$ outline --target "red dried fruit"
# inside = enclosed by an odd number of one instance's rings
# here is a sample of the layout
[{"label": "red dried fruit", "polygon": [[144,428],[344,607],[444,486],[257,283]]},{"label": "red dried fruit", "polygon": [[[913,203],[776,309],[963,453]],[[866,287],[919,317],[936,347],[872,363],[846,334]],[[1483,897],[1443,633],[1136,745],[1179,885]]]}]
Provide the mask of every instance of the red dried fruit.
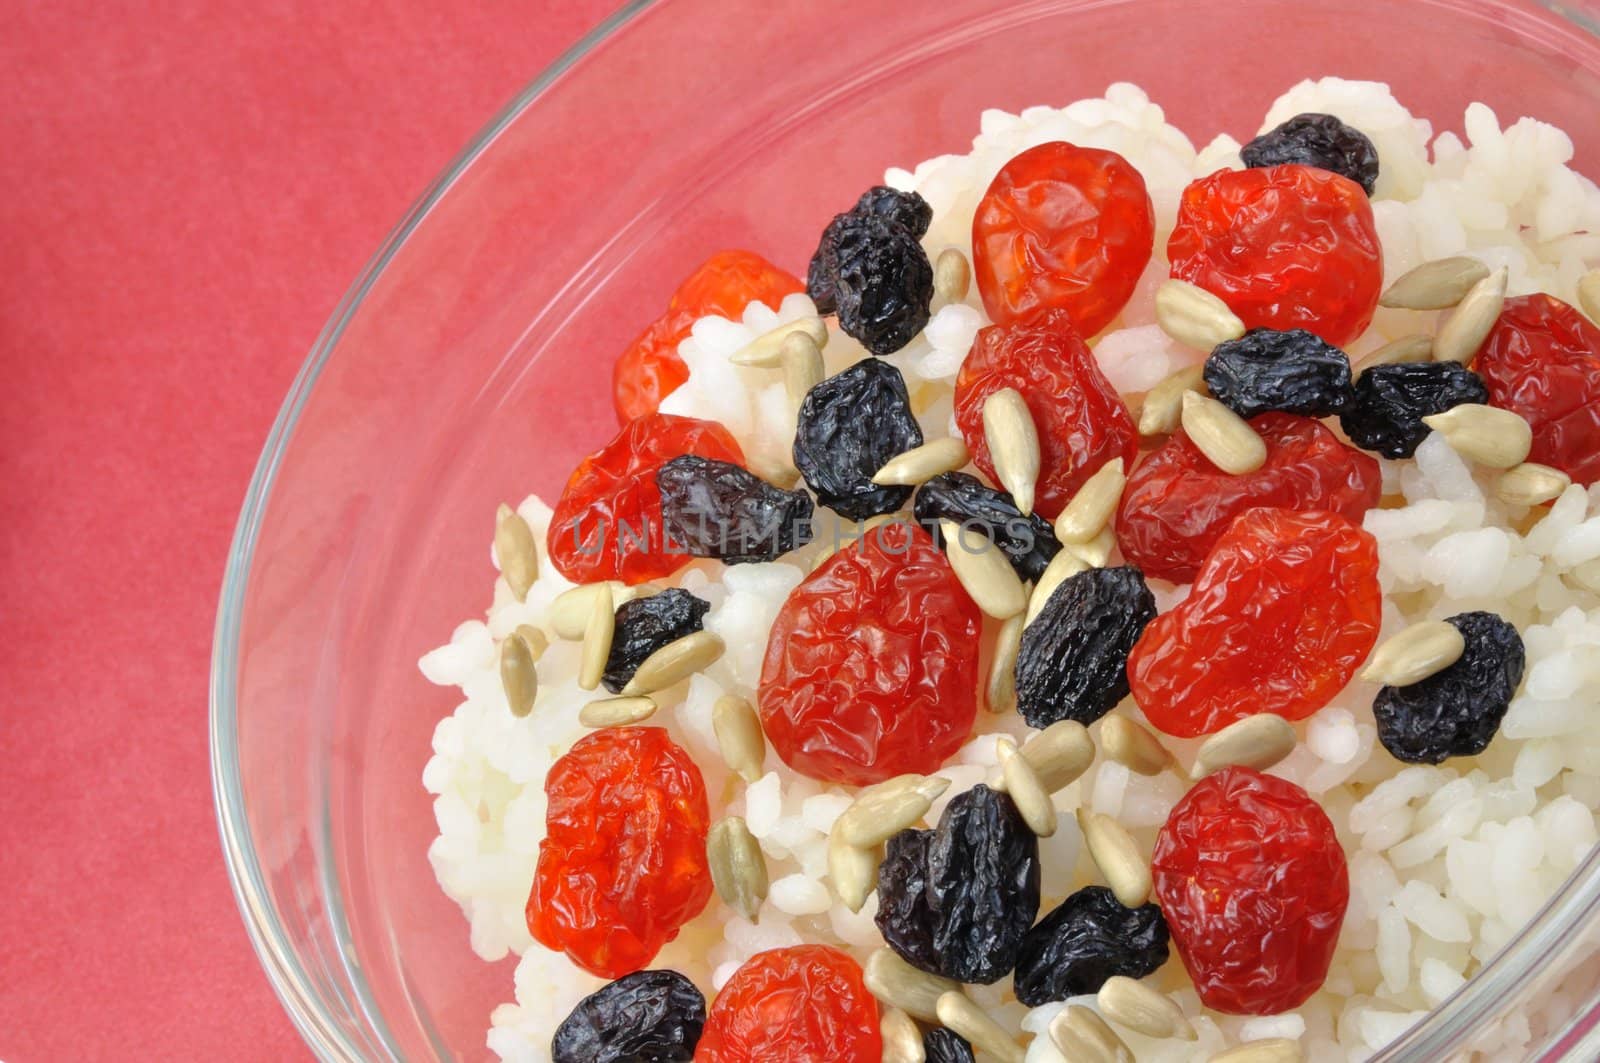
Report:
[{"label": "red dried fruit", "polygon": [[542,945],[564,953],[576,964],[597,975],[613,979],[645,967],[682,926],[701,912],[713,891],[705,850],[710,815],[702,776],[690,756],[659,727],[601,729],[582,738],[552,766],[546,778],[547,826],[525,915],[529,931]]},{"label": "red dried fruit", "polygon": [[1234,520],[1209,554],[1187,598],[1171,611],[1156,618],[1144,630],[1128,661],[1131,694],[1153,724],[1167,734],[1184,737],[1208,734],[1249,715],[1268,711],[1295,721],[1323,708],[1349,681],[1372,649],[1378,635],[1382,601],[1375,539],[1343,517],[1330,512],[1251,509]]},{"label": "red dried fruit", "polygon": [[1533,442],[1528,460],[1558,468],[1586,486],[1600,479],[1600,329],[1567,303],[1549,295],[1537,294],[1507,299],[1500,316],[1472,365],[1488,386],[1489,404],[1519,413],[1533,428]]},{"label": "red dried fruit", "polygon": [[1209,551],[1234,518],[1249,508],[1268,507],[1295,510],[1329,510],[1359,524],[1365,512],[1378,504],[1382,491],[1380,466],[1375,459],[1345,444],[1317,420],[1272,412],[1252,419],[1250,424],[1266,443],[1268,456],[1263,466],[1252,474],[1232,475],[1219,470],[1180,430],[1136,468],[1129,477],[1116,520],[1119,545],[1127,561],[1142,568],[1147,576],[1182,582],[1192,581]]},{"label": "red dried fruit", "polygon": [[1068,313],[1054,309],[1021,324],[988,326],[980,331],[959,372],[954,395],[955,419],[977,466],[993,480],[995,471],[984,433],[982,411],[987,397],[1005,387],[1015,388],[1023,397],[1032,415],[1041,445],[1041,469],[1036,488],[1035,509],[1049,519],[1057,515],[1084,481],[1113,457],[1131,461],[1138,451],[1138,435],[1125,404],[1103,374]]},{"label": "red dried fruit", "polygon": [[756,954],[735,972],[714,1000],[694,1056],[696,1063],[878,1063],[882,1056],[878,1006],[864,984],[861,968],[845,952],[826,946],[808,945],[770,950]]},{"label": "red dried fruit", "polygon": [[977,644],[982,616],[927,533],[914,525],[891,522],[868,533],[860,542],[840,549],[790,593],[771,629],[759,690],[759,706],[767,737],[786,764],[812,778],[849,785],[866,785],[906,773],[931,773],[967,740],[977,709]]},{"label": "red dried fruit", "polygon": [[1190,183],[1181,197],[1177,221],[1167,246],[1172,277],[1189,281],[1222,298],[1247,327],[1303,328],[1338,346],[1357,338],[1370,324],[1382,286],[1381,251],[1370,201],[1360,185],[1328,170],[1291,164],[1236,171],[1226,169]]},{"label": "red dried fruit", "polygon": [[1157,838],[1152,860],[1154,889],[1173,941],[1204,1005],[1227,1014],[1275,1015],[1301,1005],[1324,983],[1349,899],[1347,861],[1329,818],[1304,789],[1288,781],[1241,767],[1228,767],[1200,781],[1177,803]]},{"label": "red dried fruit", "polygon": [[744,457],[735,439],[718,423],[652,412],[627,424],[609,443],[583,460],[572,473],[553,512],[546,544],[551,562],[564,577],[579,584],[619,578],[631,585],[668,575],[690,560],[684,552],[666,549],[657,470],[666,462],[685,453],[741,465]]},{"label": "red dried fruit", "polygon": [[738,321],[747,304],[757,300],[776,310],[785,295],[804,290],[803,282],[753,252],[724,249],[705,261],[679,285],[667,308],[619,357],[613,369],[613,397],[619,420],[624,423],[657,410],[661,400],[688,380],[688,369],[676,352],[678,344],[688,336],[694,320],[712,313]]},{"label": "red dried fruit", "polygon": [[1115,318],[1130,297],[1152,253],[1155,215],[1142,175],[1124,157],[1109,151],[1054,142],[1027,149],[1002,166],[975,211],[972,234],[974,276],[989,318],[1000,324],[1014,323],[1048,309],[1066,310],[1084,336],[1093,336]]}]

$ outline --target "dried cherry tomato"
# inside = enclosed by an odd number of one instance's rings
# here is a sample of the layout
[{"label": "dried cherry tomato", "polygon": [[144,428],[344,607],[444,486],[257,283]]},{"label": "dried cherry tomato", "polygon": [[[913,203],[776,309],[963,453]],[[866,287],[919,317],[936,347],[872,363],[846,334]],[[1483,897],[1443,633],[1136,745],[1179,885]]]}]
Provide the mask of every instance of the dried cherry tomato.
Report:
[{"label": "dried cherry tomato", "polygon": [[1249,328],[1304,329],[1339,347],[1358,337],[1371,321],[1382,286],[1382,256],[1373,213],[1365,190],[1350,179],[1324,169],[1292,164],[1234,171],[1223,170],[1190,183],[1181,197],[1176,225],[1167,246],[1172,276],[1195,284],[1221,298]]},{"label": "dried cherry tomato", "polygon": [[1497,322],[1478,353],[1473,367],[1487,384],[1490,405],[1514,411],[1528,421],[1534,432],[1529,460],[1558,468],[1585,485],[1600,481],[1600,329],[1567,303],[1547,294],[1536,294],[1508,299]]},{"label": "dried cherry tomato", "polygon": [[873,784],[903,773],[931,773],[967,740],[977,710],[977,641],[981,625],[980,612],[960,586],[946,558],[923,529],[892,522],[868,532],[861,541],[838,550],[791,592],[771,628],[759,689],[759,706],[767,737],[787,765],[812,778],[849,785]]},{"label": "dried cherry tomato", "polygon": [[1154,210],[1140,171],[1115,152],[1052,141],[1024,151],[1007,162],[989,185],[975,212],[972,233],[974,279],[991,320],[1001,324],[1015,323],[1048,309],[1065,310],[1085,337],[1095,335],[1115,318],[1131,295],[1151,255],[1154,237]]},{"label": "dried cherry tomato", "polygon": [[866,988],[860,967],[844,952],[827,946],[805,945],[760,952],[741,966],[714,999],[694,1057],[697,1063],[877,1063],[883,1055],[877,1003]]},{"label": "dried cherry tomato", "polygon": [[988,326],[980,331],[957,376],[954,401],[956,423],[973,456],[973,463],[993,480],[995,474],[984,433],[982,414],[985,399],[1002,388],[1013,387],[1024,397],[1035,423],[1041,449],[1041,469],[1036,488],[1035,509],[1047,518],[1054,518],[1086,479],[1114,457],[1129,463],[1138,451],[1138,435],[1124,402],[1107,380],[1068,314],[1054,309],[1021,324]]},{"label": "dried cherry tomato", "polygon": [[1173,809],[1157,838],[1152,860],[1154,890],[1180,956],[1204,1005],[1227,1014],[1275,1014],[1297,1008],[1322,985],[1332,959],[1349,897],[1347,861],[1328,816],[1302,787],[1243,767],[1229,767],[1197,782]]},{"label": "dried cherry tomato", "polygon": [[617,578],[633,585],[670,574],[689,560],[683,552],[667,550],[657,471],[670,459],[686,454],[739,464],[744,460],[738,444],[719,423],[652,412],[627,424],[611,442],[583,460],[571,474],[552,515],[547,542],[550,561],[563,576],[579,584]]},{"label": "dried cherry tomato", "polygon": [[1183,603],[1147,625],[1127,662],[1132,695],[1153,724],[1167,734],[1184,737],[1208,734],[1249,715],[1268,711],[1296,721],[1319,710],[1348,683],[1377,641],[1382,603],[1376,543],[1371,535],[1334,512],[1252,509],[1237,517],[1217,541]]},{"label": "dried cherry tomato", "polygon": [[692,758],[659,727],[606,728],[584,736],[552,766],[546,778],[547,824],[525,913],[529,931],[543,946],[565,953],[577,965],[601,977],[616,978],[645,967],[683,925],[702,911],[713,889],[705,851],[710,816],[703,779]]}]

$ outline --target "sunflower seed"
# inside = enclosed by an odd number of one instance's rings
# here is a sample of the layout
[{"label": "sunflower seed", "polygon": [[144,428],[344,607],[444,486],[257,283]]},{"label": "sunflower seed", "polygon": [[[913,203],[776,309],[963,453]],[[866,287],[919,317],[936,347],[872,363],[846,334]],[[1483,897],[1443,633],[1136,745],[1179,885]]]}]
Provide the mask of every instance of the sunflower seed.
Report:
[{"label": "sunflower seed", "polygon": [[1530,424],[1514,412],[1482,404],[1468,403],[1458,405],[1444,412],[1423,417],[1423,424],[1443,435],[1457,453],[1470,461],[1490,468],[1509,469],[1525,462],[1531,448],[1532,434]]},{"label": "sunflower seed", "polygon": [[527,592],[538,578],[539,568],[535,537],[527,522],[508,505],[502,504],[498,507],[494,546],[494,550],[500,569],[517,601],[525,600]]},{"label": "sunflower seed", "polygon": [[646,696],[620,696],[588,702],[579,711],[579,723],[586,727],[595,728],[624,727],[644,721],[655,713],[657,706],[653,699]]},{"label": "sunflower seed", "polygon": [[1205,394],[1202,365],[1196,365],[1176,371],[1157,384],[1147,393],[1139,415],[1138,431],[1143,437],[1169,434],[1178,428],[1181,417],[1182,397],[1188,391]]},{"label": "sunflower seed", "polygon": [[559,595],[552,601],[547,618],[550,627],[560,639],[576,641],[584,638],[591,614],[593,601],[602,588],[608,588],[612,596],[612,605],[617,607],[638,596],[656,593],[658,589],[648,584],[630,588],[618,580],[574,587]]},{"label": "sunflower seed", "polygon": [[510,710],[514,716],[520,718],[528,716],[531,712],[537,695],[538,685],[535,664],[536,657],[528,643],[518,631],[502,641],[499,668],[500,676]]},{"label": "sunflower seed", "polygon": [[1577,285],[1577,296],[1580,307],[1592,322],[1600,324],[1600,268],[1585,273]]},{"label": "sunflower seed", "polygon": [[885,842],[889,837],[918,823],[927,813],[933,801],[949,787],[950,779],[909,774],[899,776],[863,789],[837,819],[832,829],[844,845],[860,848],[870,848]]},{"label": "sunflower seed", "polygon": [[1135,979],[1115,974],[1103,983],[1097,994],[1097,1003],[1101,1012],[1109,1019],[1146,1036],[1159,1039],[1176,1037],[1188,1041],[1195,1041],[1198,1035],[1178,1004],[1170,997]]},{"label": "sunflower seed", "polygon": [[752,923],[757,923],[761,903],[768,893],[768,875],[764,856],[758,842],[749,830],[745,820],[739,817],[727,817],[714,824],[707,836],[707,860],[716,892],[722,901]]},{"label": "sunflower seed", "polygon": [[1166,334],[1181,344],[1207,352],[1220,343],[1240,338],[1246,331],[1244,324],[1219,297],[1189,282],[1170,278],[1159,286],[1155,294],[1155,312],[1157,323]]},{"label": "sunflower seed", "polygon": [[1378,348],[1361,359],[1357,368],[1357,377],[1368,369],[1376,366],[1406,363],[1426,362],[1432,359],[1434,342],[1432,337],[1422,332],[1401,337]]},{"label": "sunflower seed", "polygon": [[1110,759],[1141,775],[1154,776],[1175,765],[1174,757],[1160,742],[1152,732],[1133,720],[1117,715],[1109,715],[1102,720],[1100,734],[1100,746]]},{"label": "sunflower seed", "polygon": [[516,628],[514,634],[522,639],[527,645],[533,660],[537,662],[541,658],[548,648],[549,642],[548,638],[542,630],[530,624],[521,624]]},{"label": "sunflower seed", "polygon": [[1061,542],[1088,543],[1106,528],[1114,515],[1126,483],[1122,458],[1114,458],[1106,463],[1084,482],[1058,516],[1054,524],[1055,535]]},{"label": "sunflower seed", "polygon": [[1501,313],[1507,290],[1508,271],[1506,267],[1501,267],[1473,285],[1447,320],[1439,327],[1434,342],[1433,358],[1438,361],[1453,361],[1465,364],[1473,358]]},{"label": "sunflower seed", "polygon": [[1301,1063],[1304,1057],[1298,1041],[1286,1038],[1273,1038],[1251,1041],[1213,1055],[1209,1059],[1208,1063]]},{"label": "sunflower seed", "polygon": [[1024,614],[1016,614],[1002,623],[997,634],[986,687],[986,706],[991,713],[1004,713],[1016,707],[1015,669],[1025,618]]},{"label": "sunflower seed", "polygon": [[987,1013],[960,990],[943,993],[936,1003],[937,1018],[940,1023],[967,1040],[977,1051],[987,1053],[1003,1063],[1023,1063],[1025,1053],[1012,1036]]},{"label": "sunflower seed", "polygon": [[727,766],[748,783],[754,783],[762,777],[766,745],[759,718],[755,710],[747,700],[733,695],[723,695],[714,703],[712,717],[713,727],[721,754]]},{"label": "sunflower seed", "polygon": [[1417,310],[1438,310],[1457,306],[1473,287],[1489,275],[1489,269],[1475,258],[1455,256],[1423,263],[1399,277],[1380,295],[1380,306]]},{"label": "sunflower seed", "polygon": [[982,414],[985,436],[997,480],[1010,495],[1024,517],[1032,514],[1036,482],[1040,469],[1040,448],[1035,424],[1024,399],[1015,388],[1003,388],[988,396],[984,403]]},{"label": "sunflower seed", "polygon": [[796,408],[810,390],[822,381],[826,375],[825,365],[817,343],[806,332],[793,332],[786,336],[781,345],[780,355],[784,373],[784,382],[787,395]]},{"label": "sunflower seed", "polygon": [[1055,555],[1040,576],[1029,595],[1024,623],[1031,622],[1061,583],[1072,576],[1088,570],[1091,566],[1076,552],[1064,548]]},{"label": "sunflower seed", "polygon": [[641,663],[622,691],[625,694],[644,694],[663,690],[703,670],[720,658],[725,651],[725,643],[719,636],[709,631],[701,630],[678,639],[655,651]]},{"label": "sunflower seed", "polygon": [[987,615],[1003,620],[1022,612],[1028,607],[1028,594],[1003,552],[984,536],[974,532],[977,549],[970,548],[961,527],[951,521],[940,521],[946,544],[946,554],[957,578],[974,602]]},{"label": "sunflower seed", "polygon": [[900,454],[889,460],[872,478],[873,484],[918,486],[938,475],[959,469],[970,461],[970,454],[963,440],[954,436],[934,440]]},{"label": "sunflower seed", "polygon": [[1259,469],[1265,462],[1267,453],[1265,444],[1245,420],[1219,401],[1193,392],[1185,392],[1182,397],[1181,424],[1190,439],[1206,458],[1223,471],[1233,475],[1244,475]]},{"label": "sunflower seed", "polygon": [[800,481],[800,473],[791,463],[780,459],[776,459],[758,452],[747,459],[749,470],[763,480],[783,490],[792,490]]},{"label": "sunflower seed", "polygon": [[1240,720],[1215,733],[1203,743],[1196,754],[1192,774],[1197,780],[1227,766],[1243,766],[1262,771],[1277,763],[1293,751],[1297,741],[1296,732],[1286,719],[1271,713],[1261,713]]},{"label": "sunflower seed", "polygon": [[1009,793],[1024,821],[1032,832],[1039,837],[1051,837],[1057,830],[1057,816],[1049,794],[1027,759],[1022,756],[1014,740],[1008,736],[999,736],[995,743],[1005,792]]},{"label": "sunflower seed", "polygon": [[875,888],[881,853],[877,847],[867,848],[851,846],[841,841],[837,829],[829,833],[827,852],[829,875],[837,895],[851,912],[858,914]]},{"label": "sunflower seed", "polygon": [[1085,727],[1074,720],[1061,720],[1030,736],[1023,744],[1020,751],[1046,791],[1053,793],[1071,784],[1087,770],[1094,757],[1094,745]]},{"label": "sunflower seed", "polygon": [[1080,808],[1077,812],[1077,821],[1091,857],[1119,902],[1129,909],[1147,903],[1152,887],[1151,872],[1147,861],[1142,857],[1133,838],[1121,824],[1107,816]]},{"label": "sunflower seed", "polygon": [[1103,528],[1087,542],[1063,542],[1063,550],[1072,554],[1085,563],[1088,567],[1095,568],[1105,567],[1116,545],[1116,538],[1113,529],[1108,526]]},{"label": "sunflower seed", "polygon": [[882,1063],[925,1063],[926,1054],[921,1031],[909,1014],[898,1008],[891,1007],[883,1010],[880,1022],[882,1042]]},{"label": "sunflower seed", "polygon": [[1443,670],[1459,660],[1465,649],[1464,639],[1458,628],[1442,620],[1431,620],[1413,624],[1385,641],[1372,653],[1360,674],[1362,680],[1388,686],[1405,686],[1414,684]]},{"label": "sunflower seed", "polygon": [[615,632],[615,606],[610,585],[600,584],[599,589],[590,600],[590,611],[584,630],[578,681],[579,688],[592,691],[598,687],[609,655]]},{"label": "sunflower seed", "polygon": [[1495,487],[1497,496],[1506,503],[1515,505],[1534,506],[1551,501],[1560,496],[1571,483],[1571,477],[1561,471],[1542,464],[1524,462],[1508,470],[1499,477]]},{"label": "sunflower seed", "polygon": [[971,270],[966,256],[959,249],[949,248],[939,254],[934,263],[934,291],[945,303],[958,303],[965,299],[970,288]]},{"label": "sunflower seed", "polygon": [[863,968],[864,982],[869,991],[882,1003],[899,1008],[915,1018],[928,1022],[938,1022],[937,1002],[944,993],[961,991],[960,983],[912,967],[886,946],[876,950],[868,958]]},{"label": "sunflower seed", "polygon": [[778,326],[753,340],[730,357],[730,361],[735,365],[765,368],[776,368],[782,364],[784,343],[791,334],[800,333],[806,335],[819,350],[827,345],[828,335],[826,325],[819,316],[807,316]]},{"label": "sunflower seed", "polygon": [[1134,1056],[1128,1047],[1095,1011],[1080,1005],[1069,1005],[1052,1020],[1048,1028],[1049,1038],[1063,1056],[1072,1063],[1134,1063]]}]

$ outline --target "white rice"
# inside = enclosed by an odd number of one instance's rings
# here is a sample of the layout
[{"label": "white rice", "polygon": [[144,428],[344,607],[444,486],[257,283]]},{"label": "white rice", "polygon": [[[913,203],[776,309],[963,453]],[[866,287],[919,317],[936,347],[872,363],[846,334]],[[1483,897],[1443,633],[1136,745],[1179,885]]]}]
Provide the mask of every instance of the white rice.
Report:
[{"label": "white rice", "polygon": [[[1352,899],[1327,984],[1294,1014],[1240,1019],[1204,1012],[1176,957],[1152,980],[1181,1003],[1200,1035],[1198,1042],[1154,1041],[1120,1030],[1140,1060],[1197,1060],[1245,1038],[1298,1037],[1310,1061],[1361,1060],[1390,1042],[1472,976],[1542,904],[1597,841],[1600,771],[1600,490],[1573,486],[1529,528],[1527,511],[1500,502],[1437,435],[1423,442],[1414,462],[1384,463],[1385,490],[1404,504],[1371,512],[1365,526],[1379,541],[1386,635],[1415,620],[1491,608],[1521,628],[1527,649],[1527,680],[1488,751],[1439,766],[1405,766],[1375,746],[1371,686],[1356,682],[1298,729],[1304,741],[1274,772],[1307,787],[1331,814],[1349,856]],[[492,1009],[488,1046],[505,1060],[548,1060],[552,1029],[600,981],[530,941],[523,915],[544,823],[543,775],[578,736],[577,645],[553,637],[546,607],[568,585],[548,563],[523,604],[497,579],[487,621],[468,621],[419,663],[429,681],[461,688],[463,702],[437,726],[423,780],[434,800],[439,833],[428,854],[442,887],[469,919],[471,947],[488,962],[517,953],[513,1002]],[[1374,139],[1383,165],[1374,203],[1389,278],[1429,258],[1465,253],[1509,270],[1512,294],[1546,290],[1572,302],[1577,278],[1600,257],[1600,190],[1567,167],[1573,146],[1561,130],[1525,117],[1507,127],[1482,103],[1466,108],[1463,138],[1411,117],[1381,84],[1328,79],[1296,85],[1267,110],[1263,130],[1300,111],[1333,112]],[[875,899],[857,916],[833,901],[826,870],[825,832],[849,800],[846,791],[796,775],[770,753],[762,780],[746,788],[721,765],[710,722],[713,701],[727,691],[753,697],[771,619],[823,543],[780,563],[730,567],[698,561],[672,580],[713,603],[705,625],[728,641],[728,654],[707,672],[666,693],[661,721],[702,766],[715,815],[743,814],[767,855],[773,885],[757,926],[742,921],[716,900],[654,962],[684,971],[710,994],[756,951],[805,941],[835,943],[862,958],[882,943],[872,922]],[[920,192],[935,209],[926,249],[968,249],[972,211],[994,172],[1021,149],[1055,139],[1117,150],[1142,171],[1156,206],[1157,250],[1133,300],[1094,347],[1118,389],[1135,393],[1200,355],[1172,344],[1153,324],[1153,287],[1168,274],[1163,250],[1181,188],[1194,178],[1238,163],[1238,143],[1224,136],[1199,151],[1135,85],[1115,84],[1100,98],[1013,114],[987,110],[971,152],[887,172],[887,183]],[[776,313],[755,303],[740,322],[703,318],[679,349],[692,374],[662,409],[724,422],[752,458],[785,456],[794,427],[777,373],[731,366],[726,358],[758,333],[813,311],[805,295],[792,295]],[[905,371],[918,415],[930,437],[951,434],[951,382],[984,316],[974,292],[966,304],[940,307],[923,334],[889,360]],[[1104,760],[1055,799],[1063,812],[1085,803],[1128,824],[1146,850],[1184,786],[1173,772],[1147,779]],[[526,622],[551,635],[533,715],[513,719],[497,679],[496,640]],[[1042,846],[1046,908],[1095,878],[1070,817]],[[1544,1014],[1508,1017],[1478,1049],[1491,1058],[1516,1056],[1570,1013],[1577,993],[1552,997]],[[952,795],[982,779],[994,760],[992,732],[1027,733],[1019,717],[980,715],[976,736],[947,766]],[[1063,1003],[1027,1010],[1010,997],[1009,980],[971,992],[1004,1025],[1039,1035]],[[1434,324],[1435,314],[1382,309],[1352,355]],[[830,374],[865,356],[855,341],[835,332],[824,351]],[[550,509],[533,497],[518,507],[543,542]],[[1028,1063],[1062,1063],[1047,1037],[1032,1037]],[[1155,584],[1163,611],[1188,589]],[[1197,742],[1168,743],[1187,761]],[[1131,700],[1117,711],[1140,718]]]}]

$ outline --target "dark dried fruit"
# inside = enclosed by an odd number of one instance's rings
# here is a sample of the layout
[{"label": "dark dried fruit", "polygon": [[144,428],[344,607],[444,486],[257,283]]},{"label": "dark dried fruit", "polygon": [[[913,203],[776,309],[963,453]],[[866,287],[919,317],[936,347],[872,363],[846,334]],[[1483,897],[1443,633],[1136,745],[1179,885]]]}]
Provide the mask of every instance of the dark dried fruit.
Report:
[{"label": "dark dried fruit", "polygon": [[915,234],[898,224],[875,216],[852,220],[840,228],[836,245],[837,271],[834,275],[834,300],[840,328],[874,355],[888,355],[902,348],[920,333],[929,320],[933,289],[932,265]]},{"label": "dark dried fruit", "polygon": [[661,493],[667,550],[685,550],[690,556],[718,558],[729,564],[769,561],[811,540],[813,506],[810,496],[803,490],[785,491],[771,485],[736,464],[686,454],[664,464],[655,475]]},{"label": "dark dried fruit", "polygon": [[892,458],[923,443],[923,434],[911,410],[905,382],[899,370],[885,362],[869,359],[857,363],[813,387],[800,405],[793,460],[821,504],[850,519],[857,521],[899,509],[913,493],[909,486],[879,486],[871,478]]},{"label": "dark dried fruit", "polygon": [[887,858],[879,869],[877,925],[891,948],[912,966],[966,983],[992,984],[1013,969],[1025,935],[1036,917],[1040,898],[1040,869],[1037,840],[1008,796],[980,784],[951,800],[933,831],[904,831],[890,839]]},{"label": "dark dried fruit", "polygon": [[551,1047],[552,1063],[691,1063],[707,1012],[703,995],[685,976],[671,970],[646,970],[623,976],[582,1000],[556,1030]]},{"label": "dark dried fruit", "polygon": [[1379,159],[1374,145],[1368,137],[1329,114],[1302,113],[1248,142],[1241,150],[1241,159],[1250,169],[1291,163],[1317,167],[1337,173],[1359,184],[1368,195],[1372,195],[1379,172]]},{"label": "dark dried fruit", "polygon": [[864,217],[877,217],[900,225],[919,238],[926,233],[932,218],[932,207],[916,191],[904,192],[884,186],[875,186],[864,192],[850,211],[835,216],[825,230],[808,267],[805,288],[821,314],[835,313],[836,307],[834,283],[838,272],[838,247],[841,231],[854,221]]},{"label": "dark dried fruit", "polygon": [[925,1063],[975,1063],[975,1056],[969,1043],[959,1035],[945,1027],[932,1027],[923,1033],[923,1044],[925,1056]]},{"label": "dark dried fruit", "polygon": [[677,639],[702,630],[704,617],[710,608],[709,603],[680,588],[673,588],[654,595],[630,600],[616,610],[614,636],[602,679],[604,686],[613,693],[620,693],[637,669],[651,654]]},{"label": "dark dried fruit", "polygon": [[1158,614],[1155,599],[1138,567],[1124,566],[1084,571],[1064,580],[1052,593],[1035,619],[1024,628],[1015,674],[1018,710],[1032,727],[1043,728],[1066,718],[1088,725],[1103,716],[1129,693],[1127,660],[1145,627]]},{"label": "dark dried fruit", "polygon": [[1452,756],[1474,756],[1484,751],[1495,735],[1522,678],[1525,662],[1524,644],[1516,628],[1492,612],[1473,611],[1446,619],[1461,632],[1466,645],[1462,657],[1449,667],[1420,682],[1402,687],[1384,686],[1375,697],[1374,708],[1379,740],[1394,757],[1405,762],[1437,764]]},{"label": "dark dried fruit", "polygon": [[1106,980],[1118,975],[1138,979],[1154,972],[1169,959],[1169,932],[1160,908],[1152,902],[1130,909],[1118,902],[1110,888],[1089,885],[1068,897],[1060,906],[1041,920],[1026,936],[1016,966],[1014,983],[1017,1000],[1031,1008],[1073,996],[1097,993]]},{"label": "dark dried fruit", "polygon": [[1284,331],[1267,328],[1250,329],[1243,337],[1216,345],[1204,366],[1204,382],[1214,397],[1245,418],[1273,411],[1317,417],[1334,415],[1346,409],[1354,397],[1349,360],[1344,352],[1301,328]]},{"label": "dark dried fruit", "polygon": [[1355,445],[1390,458],[1410,458],[1431,430],[1421,419],[1466,403],[1487,403],[1489,394],[1483,380],[1477,374],[1456,362],[1424,362],[1375,366],[1365,370],[1356,384],[1354,402],[1340,417],[1341,428]]},{"label": "dark dried fruit", "polygon": [[933,477],[917,489],[913,509],[916,521],[930,532],[942,550],[944,546],[939,520],[950,520],[983,534],[1003,552],[1020,578],[1026,581],[1036,581],[1061,547],[1049,522],[1036,513],[1024,517],[1008,493],[988,487],[975,477],[961,472],[950,472]]}]

